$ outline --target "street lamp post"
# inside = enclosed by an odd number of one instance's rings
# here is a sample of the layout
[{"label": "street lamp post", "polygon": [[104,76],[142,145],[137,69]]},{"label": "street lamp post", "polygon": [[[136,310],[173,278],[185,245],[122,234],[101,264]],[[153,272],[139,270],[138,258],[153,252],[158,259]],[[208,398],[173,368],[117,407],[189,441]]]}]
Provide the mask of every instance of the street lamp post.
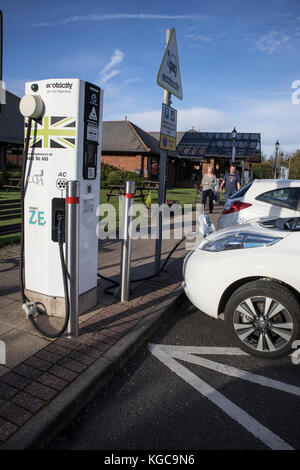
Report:
[{"label": "street lamp post", "polygon": [[234,126],[234,129],[232,131],[232,164],[236,163],[235,162],[236,152],[236,140],[237,132]]},{"label": "street lamp post", "polygon": [[280,146],[278,139],[275,144],[275,156],[274,173],[274,179],[278,178],[277,177],[277,162],[278,156],[279,144]]}]

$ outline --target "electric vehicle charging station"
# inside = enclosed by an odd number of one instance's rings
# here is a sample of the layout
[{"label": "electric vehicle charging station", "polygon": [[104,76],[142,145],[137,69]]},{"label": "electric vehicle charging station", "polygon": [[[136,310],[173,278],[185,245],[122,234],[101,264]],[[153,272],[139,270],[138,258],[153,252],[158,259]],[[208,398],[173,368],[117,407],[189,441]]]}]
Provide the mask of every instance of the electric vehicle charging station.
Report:
[{"label": "electric vehicle charging station", "polygon": [[80,183],[80,198],[69,198],[68,204],[79,204],[78,263],[79,280],[78,287],[79,313],[82,313],[97,304],[98,239],[96,233],[97,218],[96,211],[99,201],[100,188],[103,91],[96,85],[77,79],[51,79],[26,83],[25,94],[20,103],[20,111],[26,117],[25,130],[32,118],[31,129],[27,152],[26,171],[24,177],[24,230],[25,294],[30,301],[44,304],[50,315],[63,316],[65,298],[63,272],[58,246],[61,219],[65,222],[66,186],[68,181],[74,180]]}]

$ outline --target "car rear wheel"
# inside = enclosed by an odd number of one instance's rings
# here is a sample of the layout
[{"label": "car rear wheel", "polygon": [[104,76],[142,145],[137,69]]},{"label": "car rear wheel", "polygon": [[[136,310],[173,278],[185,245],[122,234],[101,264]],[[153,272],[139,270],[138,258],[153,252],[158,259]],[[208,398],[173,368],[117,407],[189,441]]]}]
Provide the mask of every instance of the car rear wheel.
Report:
[{"label": "car rear wheel", "polygon": [[266,358],[275,358],[289,353],[292,349],[292,345],[295,339],[299,336],[300,328],[299,302],[295,296],[289,289],[282,285],[272,281],[260,280],[247,283],[239,288],[230,298],[227,303],[225,310],[225,320],[234,340],[241,349],[253,355]]}]

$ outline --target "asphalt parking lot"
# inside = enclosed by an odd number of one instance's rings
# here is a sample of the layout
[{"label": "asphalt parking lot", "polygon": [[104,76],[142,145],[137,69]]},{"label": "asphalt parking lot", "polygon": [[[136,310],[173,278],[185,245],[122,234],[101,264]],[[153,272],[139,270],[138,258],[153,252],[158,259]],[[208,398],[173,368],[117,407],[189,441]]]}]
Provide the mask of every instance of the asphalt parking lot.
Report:
[{"label": "asphalt parking lot", "polygon": [[199,312],[186,300],[173,316],[114,378],[52,444],[51,449],[148,450],[193,450],[216,449],[221,450],[300,449],[300,380],[299,367],[288,357],[272,360],[259,359],[242,353],[230,341],[223,321],[210,318]]}]

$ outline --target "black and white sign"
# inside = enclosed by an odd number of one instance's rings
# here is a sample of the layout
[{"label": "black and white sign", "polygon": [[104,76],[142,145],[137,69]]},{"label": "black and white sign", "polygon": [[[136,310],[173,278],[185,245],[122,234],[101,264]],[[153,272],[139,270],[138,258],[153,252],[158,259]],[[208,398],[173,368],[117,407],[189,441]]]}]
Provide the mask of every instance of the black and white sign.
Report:
[{"label": "black and white sign", "polygon": [[175,30],[176,29],[172,29],[170,38],[167,45],[157,77],[157,84],[178,98],[182,100],[183,96],[181,79],[178,56],[176,37]]}]

